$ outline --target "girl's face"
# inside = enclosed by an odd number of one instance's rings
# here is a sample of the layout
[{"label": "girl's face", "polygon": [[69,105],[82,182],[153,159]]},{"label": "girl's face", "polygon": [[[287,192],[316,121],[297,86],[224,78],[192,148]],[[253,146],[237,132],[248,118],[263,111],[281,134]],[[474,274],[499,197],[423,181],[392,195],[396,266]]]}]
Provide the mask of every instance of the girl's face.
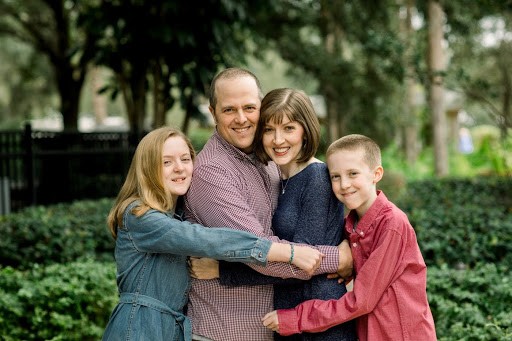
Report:
[{"label": "girl's face", "polygon": [[193,168],[193,163],[189,148],[183,138],[179,136],[171,136],[164,142],[162,157],[162,170],[164,186],[168,189],[172,196],[175,203],[178,197],[184,195],[187,191],[191,183]]},{"label": "girl's face", "polygon": [[304,130],[301,124],[295,121],[290,121],[286,114],[284,115],[282,121],[279,125],[271,120],[265,125],[263,132],[263,139],[262,141],[265,152],[278,166],[282,166],[289,165],[295,162],[300,155],[302,148],[304,136]]}]

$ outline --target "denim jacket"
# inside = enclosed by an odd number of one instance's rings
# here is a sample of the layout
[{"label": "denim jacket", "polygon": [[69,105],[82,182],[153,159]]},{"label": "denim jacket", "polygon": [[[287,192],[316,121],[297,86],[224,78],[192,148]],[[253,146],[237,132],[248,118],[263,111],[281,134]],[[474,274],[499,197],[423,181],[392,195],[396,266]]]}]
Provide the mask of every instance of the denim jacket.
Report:
[{"label": "denim jacket", "polygon": [[201,225],[185,222],[171,212],[166,214],[151,209],[139,218],[131,213],[137,201],[128,206],[123,216],[123,223],[118,229],[115,251],[115,256],[117,267],[117,284],[120,297],[118,305],[114,308],[103,336],[103,340],[148,340],[152,341],[191,340],[191,327],[189,319],[184,315],[184,309],[187,303],[190,280],[187,264],[187,256],[206,257],[235,262],[257,263],[264,266],[271,242],[265,239],[261,239],[250,233],[227,228],[206,228]]}]

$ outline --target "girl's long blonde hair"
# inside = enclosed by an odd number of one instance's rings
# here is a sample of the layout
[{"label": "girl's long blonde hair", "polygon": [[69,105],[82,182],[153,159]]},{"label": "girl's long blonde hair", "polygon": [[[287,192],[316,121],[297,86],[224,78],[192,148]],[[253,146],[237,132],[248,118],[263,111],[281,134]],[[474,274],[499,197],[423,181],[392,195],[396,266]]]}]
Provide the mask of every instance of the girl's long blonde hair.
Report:
[{"label": "girl's long blonde hair", "polygon": [[171,127],[162,127],[152,131],[142,138],[137,147],[124,183],[119,192],[113,206],[108,215],[107,222],[110,232],[115,240],[117,237],[117,228],[122,224],[123,214],[129,204],[136,200],[140,200],[140,205],[136,206],[132,211],[136,216],[140,216],[150,209],[154,209],[163,212],[168,212],[175,206],[172,197],[166,188],[163,183],[162,169],[163,157],[163,146],[165,142],[169,137],[176,136],[183,138],[189,149],[193,161],[195,157],[195,151],[189,139],[180,131]]}]

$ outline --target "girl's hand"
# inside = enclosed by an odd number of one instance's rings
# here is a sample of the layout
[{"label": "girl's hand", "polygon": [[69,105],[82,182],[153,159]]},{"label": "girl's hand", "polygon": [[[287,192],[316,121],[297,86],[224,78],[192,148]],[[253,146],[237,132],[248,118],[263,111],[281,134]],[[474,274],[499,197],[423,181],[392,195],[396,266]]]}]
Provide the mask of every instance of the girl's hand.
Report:
[{"label": "girl's hand", "polygon": [[320,266],[322,260],[325,255],[319,251],[311,247],[305,246],[293,245],[293,257],[292,264],[305,271],[308,275],[312,276]]},{"label": "girl's hand", "polygon": [[189,267],[189,273],[192,278],[199,279],[212,279],[219,278],[219,262],[216,260],[208,258],[189,257],[188,263]]}]

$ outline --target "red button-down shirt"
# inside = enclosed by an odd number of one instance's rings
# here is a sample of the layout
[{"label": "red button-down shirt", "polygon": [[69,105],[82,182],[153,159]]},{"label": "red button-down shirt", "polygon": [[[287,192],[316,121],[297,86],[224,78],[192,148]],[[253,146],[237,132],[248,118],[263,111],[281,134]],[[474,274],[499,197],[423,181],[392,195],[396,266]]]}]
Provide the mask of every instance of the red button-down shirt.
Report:
[{"label": "red button-down shirt", "polygon": [[361,341],[391,340],[395,341],[404,340],[424,341],[436,340],[434,321],[428,303],[426,289],[427,269],[418,246],[415,233],[405,214],[392,203],[379,191],[377,199],[357,224],[356,230],[353,226],[357,220],[357,213],[352,210],[346,220],[346,230],[350,239],[356,274],[353,290],[337,300],[309,300],[292,309],[278,310],[279,328],[281,335],[287,335],[303,332],[318,332],[352,319],[358,318],[358,336]]}]

